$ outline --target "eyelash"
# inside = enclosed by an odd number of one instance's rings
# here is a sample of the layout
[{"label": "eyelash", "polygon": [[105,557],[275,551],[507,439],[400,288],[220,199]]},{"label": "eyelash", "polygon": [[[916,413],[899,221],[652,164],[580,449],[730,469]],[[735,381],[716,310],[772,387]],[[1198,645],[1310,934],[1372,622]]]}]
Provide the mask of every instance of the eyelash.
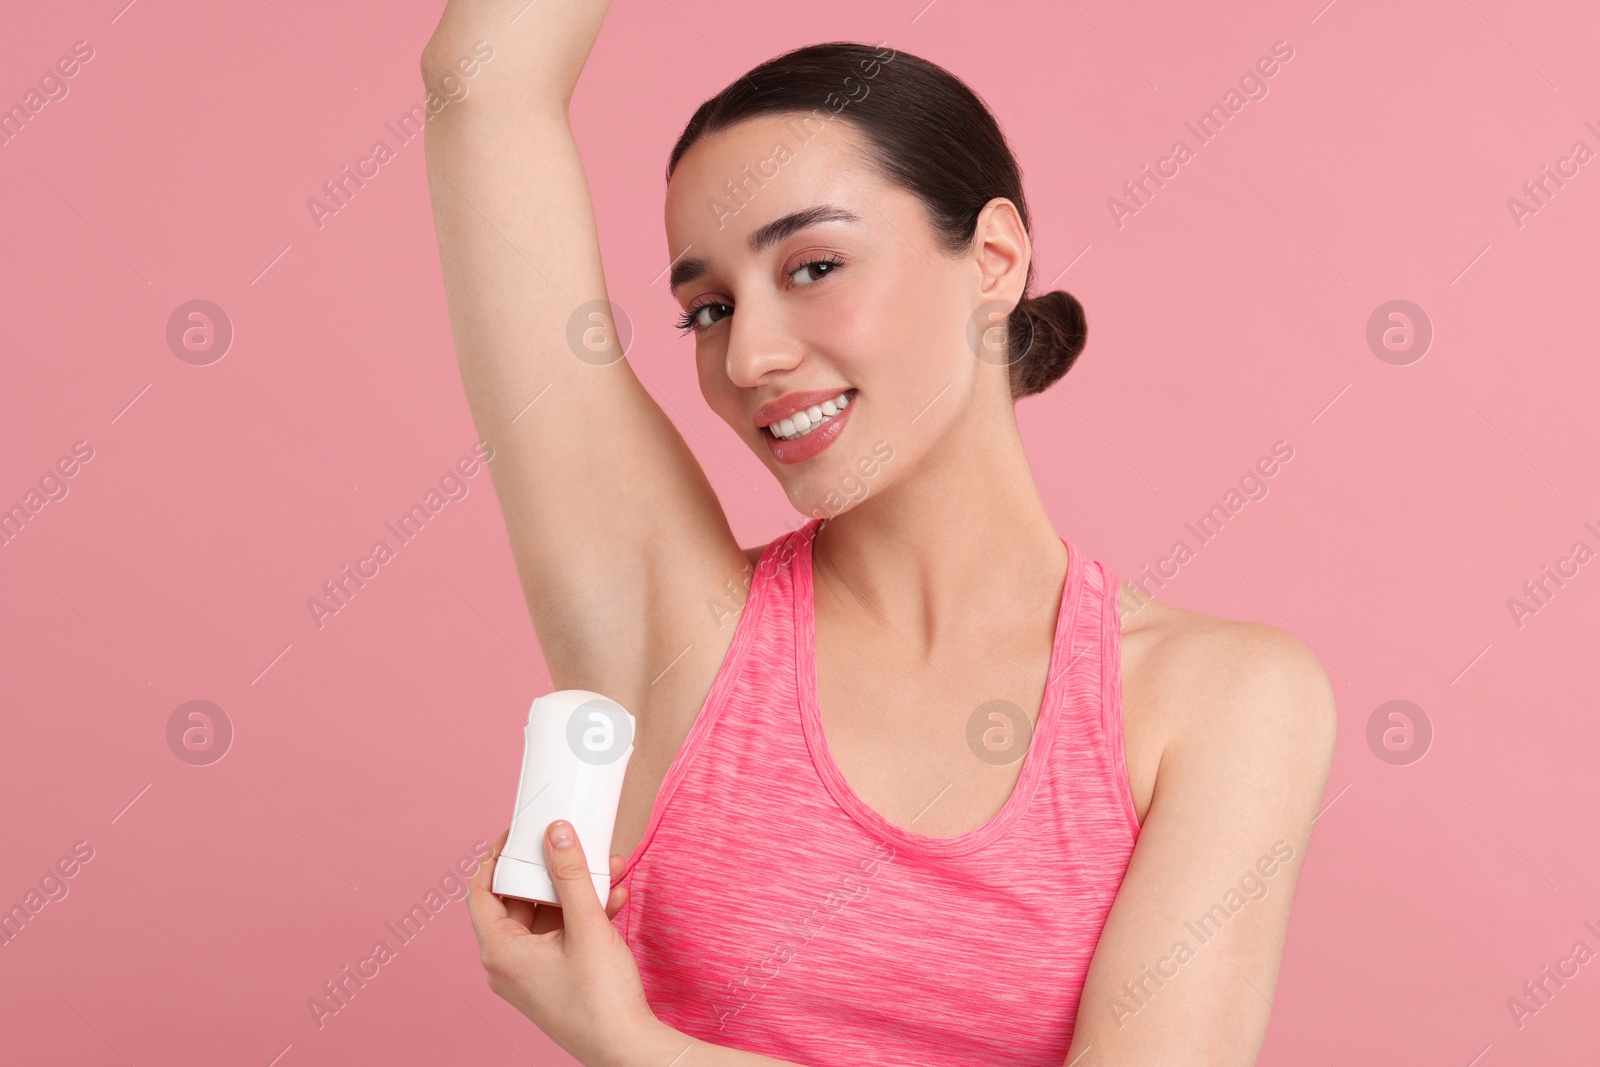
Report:
[{"label": "eyelash", "polygon": [[[708,302],[690,307],[677,321],[676,325],[681,334],[686,334],[696,331],[695,320],[699,312],[707,307],[728,307],[717,300]],[[844,265],[842,260],[830,254],[802,263],[789,272],[791,275],[805,269],[825,264],[830,265],[830,270],[818,276],[819,281],[835,272],[838,267]],[[806,283],[813,286],[816,282]]]}]

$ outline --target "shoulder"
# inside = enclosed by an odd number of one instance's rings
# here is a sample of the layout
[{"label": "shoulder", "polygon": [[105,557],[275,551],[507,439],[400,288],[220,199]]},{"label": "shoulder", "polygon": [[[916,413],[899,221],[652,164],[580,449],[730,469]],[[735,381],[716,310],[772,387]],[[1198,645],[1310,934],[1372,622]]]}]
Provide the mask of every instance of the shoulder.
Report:
[{"label": "shoulder", "polygon": [[1160,737],[1163,751],[1179,747],[1225,753],[1230,766],[1246,760],[1289,760],[1302,767],[1330,764],[1336,736],[1336,710],[1331,686],[1316,654],[1298,637],[1268,624],[1222,618],[1136,596],[1124,584],[1120,596],[1125,688],[1135,689],[1145,729]]}]

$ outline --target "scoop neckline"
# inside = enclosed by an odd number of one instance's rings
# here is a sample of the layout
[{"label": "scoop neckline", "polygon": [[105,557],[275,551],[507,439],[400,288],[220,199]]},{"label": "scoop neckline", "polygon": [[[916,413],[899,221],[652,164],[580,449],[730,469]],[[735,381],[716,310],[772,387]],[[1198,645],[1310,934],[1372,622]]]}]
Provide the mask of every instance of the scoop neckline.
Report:
[{"label": "scoop neckline", "polygon": [[1017,781],[1002,808],[984,824],[953,837],[933,837],[896,825],[865,802],[854,790],[835,761],[821,719],[817,689],[813,571],[811,546],[824,520],[814,519],[792,535],[804,543],[796,553],[796,586],[793,598],[797,679],[803,733],[815,765],[831,795],[854,820],[872,832],[909,851],[946,855],[962,854],[983,847],[1004,834],[1026,808],[1046,766],[1059,719],[1070,635],[1075,631],[1083,571],[1081,553],[1069,539],[1061,538],[1069,557],[1056,618],[1046,684],[1030,743]]}]

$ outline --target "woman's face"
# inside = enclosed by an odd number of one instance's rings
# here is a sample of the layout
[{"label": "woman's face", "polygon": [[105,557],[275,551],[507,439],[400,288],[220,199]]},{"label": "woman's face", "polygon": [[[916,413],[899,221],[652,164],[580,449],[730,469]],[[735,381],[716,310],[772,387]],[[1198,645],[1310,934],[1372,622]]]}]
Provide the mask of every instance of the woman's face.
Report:
[{"label": "woman's face", "polygon": [[[952,257],[938,247],[919,199],[882,179],[864,160],[871,148],[848,122],[813,115],[804,130],[801,115],[752,118],[692,146],[681,159],[667,188],[666,219],[675,300],[692,318],[699,384],[709,405],[775,474],[793,506],[808,515],[830,517],[905,478],[976,413],[1011,404],[1005,366],[976,357],[974,321],[1001,300],[1008,309],[1021,295],[1027,264],[1026,234],[1002,217],[999,241],[977,242],[971,255]],[[799,405],[823,419],[804,433],[795,420],[771,422]],[[990,215],[1017,217],[1008,200],[980,218],[979,233],[996,228]],[[831,417],[823,402],[842,393],[848,404]]]}]

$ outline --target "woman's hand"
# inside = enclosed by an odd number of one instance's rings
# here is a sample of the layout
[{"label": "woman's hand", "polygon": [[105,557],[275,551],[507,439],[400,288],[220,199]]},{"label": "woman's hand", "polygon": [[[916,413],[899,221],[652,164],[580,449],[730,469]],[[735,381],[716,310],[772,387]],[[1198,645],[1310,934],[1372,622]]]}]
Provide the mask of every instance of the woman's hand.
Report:
[{"label": "woman's hand", "polygon": [[[518,1009],[570,1055],[585,1065],[607,1064],[657,1022],[648,1006],[633,954],[610,921],[626,900],[626,887],[615,887],[605,908],[595,894],[584,854],[568,823],[552,822],[545,835],[546,862],[561,903],[559,907],[497,896],[491,890],[494,866],[510,830],[502,833],[472,879],[467,900],[490,989]],[[621,873],[623,856],[610,856],[612,878]],[[564,827],[571,843],[558,847],[553,836]]]}]

